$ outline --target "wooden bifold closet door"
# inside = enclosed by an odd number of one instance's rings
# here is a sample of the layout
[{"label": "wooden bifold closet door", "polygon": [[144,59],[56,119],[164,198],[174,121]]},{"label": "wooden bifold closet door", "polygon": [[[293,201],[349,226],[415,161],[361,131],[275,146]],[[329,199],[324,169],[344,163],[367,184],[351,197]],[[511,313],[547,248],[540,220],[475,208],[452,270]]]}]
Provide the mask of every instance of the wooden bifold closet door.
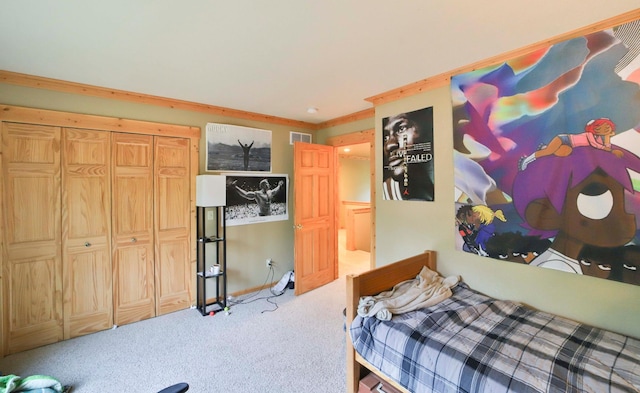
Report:
[{"label": "wooden bifold closet door", "polygon": [[3,123],[3,156],[6,227],[14,229],[4,232],[7,246],[4,260],[9,272],[7,281],[9,322],[7,352],[11,353],[106,329],[112,326],[112,312],[110,176],[110,133],[106,132],[26,124]]},{"label": "wooden bifold closet door", "polygon": [[5,353],[13,353],[59,341],[63,338],[63,330],[61,224],[60,145],[61,127],[8,123],[2,124],[3,201],[4,205],[3,255],[4,305],[3,309],[5,326],[3,341]]},{"label": "wooden bifold closet door", "polygon": [[189,251],[190,231],[190,148],[188,139],[117,133],[113,133],[113,243],[115,325],[122,325],[189,307],[191,303]]},{"label": "wooden bifold closet door", "polygon": [[153,235],[153,136],[147,135],[112,133],[113,186],[112,191],[113,229],[114,325],[121,325],[149,318],[155,316],[154,246]]},{"label": "wooden bifold closet door", "polygon": [[190,265],[184,262],[189,260],[190,252],[189,248],[190,240],[190,195],[189,191],[191,183],[189,176],[190,170],[190,148],[188,139],[160,137],[156,136],[154,140],[154,168],[155,178],[154,183],[155,199],[154,203],[155,213],[155,250],[156,260],[155,267],[156,289],[156,314],[160,315],[187,308],[191,305],[190,283],[194,276],[191,272]]},{"label": "wooden bifold closet door", "polygon": [[[18,352],[187,308],[192,304],[195,262],[192,257],[195,241],[191,236],[194,219],[195,176],[198,170],[197,151],[200,133],[198,128],[131,121],[6,106],[0,113],[0,170],[2,174],[0,185],[1,287],[0,356]],[[79,123],[97,128],[74,128]],[[40,124],[45,118],[54,124]],[[112,128],[125,129],[129,132],[118,132]]]},{"label": "wooden bifold closet door", "polygon": [[113,324],[113,318],[111,248],[111,209],[110,146],[110,132],[64,128],[63,133],[62,172],[62,216],[64,335],[66,339],[110,328]]}]

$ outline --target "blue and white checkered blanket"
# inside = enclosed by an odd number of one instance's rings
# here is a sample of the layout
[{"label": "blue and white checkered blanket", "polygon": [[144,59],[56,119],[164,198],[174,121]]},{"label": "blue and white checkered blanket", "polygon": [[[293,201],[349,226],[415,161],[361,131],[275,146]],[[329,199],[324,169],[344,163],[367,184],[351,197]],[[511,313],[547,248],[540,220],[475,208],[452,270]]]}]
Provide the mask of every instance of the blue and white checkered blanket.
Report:
[{"label": "blue and white checkered blanket", "polygon": [[640,392],[640,340],[578,323],[555,315],[530,309],[513,302],[496,300],[476,292],[463,283],[454,288],[453,296],[434,306],[394,316],[391,321],[381,321],[372,317],[357,317],[351,324],[350,332],[356,351],[374,366],[412,392],[480,392],[487,393],[510,392]]}]

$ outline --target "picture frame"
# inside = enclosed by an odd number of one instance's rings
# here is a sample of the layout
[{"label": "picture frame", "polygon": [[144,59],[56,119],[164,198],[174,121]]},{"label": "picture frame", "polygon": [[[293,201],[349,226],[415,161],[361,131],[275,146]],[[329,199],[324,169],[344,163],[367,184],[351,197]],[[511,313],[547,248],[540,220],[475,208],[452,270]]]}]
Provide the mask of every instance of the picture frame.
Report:
[{"label": "picture frame", "polygon": [[271,158],[272,132],[268,130],[220,123],[207,123],[206,128],[206,171],[231,171],[254,172],[271,172]]},{"label": "picture frame", "polygon": [[289,186],[288,175],[284,174],[254,175],[240,174],[226,174],[227,204],[225,208],[227,226],[232,226],[288,220],[289,216],[288,200]]}]

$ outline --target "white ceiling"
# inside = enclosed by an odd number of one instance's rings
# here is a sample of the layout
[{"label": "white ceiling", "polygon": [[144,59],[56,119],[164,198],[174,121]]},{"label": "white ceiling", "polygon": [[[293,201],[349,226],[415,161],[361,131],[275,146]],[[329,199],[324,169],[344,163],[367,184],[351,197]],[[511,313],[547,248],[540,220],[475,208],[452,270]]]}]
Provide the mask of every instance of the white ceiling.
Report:
[{"label": "white ceiling", "polygon": [[[507,0],[480,1],[462,0],[270,0],[1,0],[0,5],[0,69],[115,89],[183,100],[315,123],[326,121],[372,107],[365,99],[420,80],[547,39],[638,8],[639,0],[543,0],[529,1]],[[316,115],[305,112],[309,106],[320,108]]]}]

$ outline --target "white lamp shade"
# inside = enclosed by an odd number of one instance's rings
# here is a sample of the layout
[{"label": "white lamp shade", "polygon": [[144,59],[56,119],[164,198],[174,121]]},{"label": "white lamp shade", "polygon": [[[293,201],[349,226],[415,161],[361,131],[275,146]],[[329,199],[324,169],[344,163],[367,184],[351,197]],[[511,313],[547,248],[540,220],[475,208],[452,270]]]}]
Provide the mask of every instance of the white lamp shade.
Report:
[{"label": "white lamp shade", "polygon": [[196,178],[196,206],[205,207],[226,206],[226,176],[222,175],[198,175]]}]

